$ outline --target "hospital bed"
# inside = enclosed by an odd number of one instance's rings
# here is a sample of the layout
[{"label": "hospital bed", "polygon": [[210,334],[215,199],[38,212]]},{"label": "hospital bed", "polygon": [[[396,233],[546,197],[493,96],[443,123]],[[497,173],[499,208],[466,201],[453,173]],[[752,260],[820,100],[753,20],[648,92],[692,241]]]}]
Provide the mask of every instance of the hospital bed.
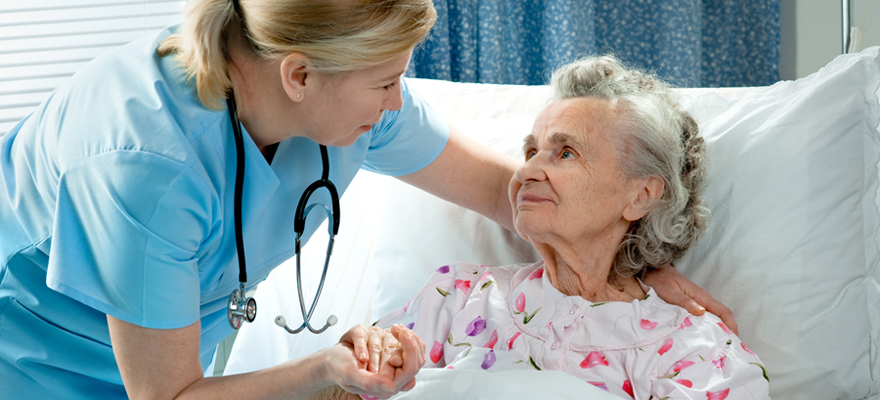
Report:
[{"label": "hospital bed", "polygon": [[[734,310],[742,340],[765,361],[773,399],[880,399],[880,290],[874,276],[879,259],[878,163],[880,159],[878,47],[860,53],[841,56],[814,75],[761,88],[679,89],[682,103],[698,120],[709,151],[708,185],[705,196],[712,211],[711,228],[675,267]],[[475,213],[444,202],[393,179],[361,171],[343,197],[341,226],[325,289],[316,312],[316,322],[333,313],[340,322],[320,336],[309,334],[289,335],[272,322],[281,313],[292,324],[301,322],[292,261],[275,270],[255,291],[261,308],[256,321],[239,331],[224,371],[228,375],[271,366],[334,344],[345,330],[355,324],[369,324],[392,309],[403,306],[436,267],[456,261],[501,265],[539,260],[529,244]],[[547,103],[549,87],[477,84],[411,79],[408,83],[455,126],[482,143],[516,157],[538,111]],[[523,371],[500,373],[424,370],[407,398],[546,398],[612,399],[616,397],[560,373]],[[314,292],[327,240],[317,234],[304,251],[306,297]]]}]

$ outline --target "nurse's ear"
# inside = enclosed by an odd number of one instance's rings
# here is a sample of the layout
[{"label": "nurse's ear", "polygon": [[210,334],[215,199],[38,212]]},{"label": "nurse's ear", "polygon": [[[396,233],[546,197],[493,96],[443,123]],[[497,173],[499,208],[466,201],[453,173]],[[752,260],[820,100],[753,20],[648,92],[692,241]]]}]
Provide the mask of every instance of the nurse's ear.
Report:
[{"label": "nurse's ear", "polygon": [[304,99],[307,88],[314,85],[313,80],[314,76],[310,58],[304,54],[300,53],[291,53],[282,60],[280,66],[281,79],[283,88],[288,97],[295,102],[300,102]]}]

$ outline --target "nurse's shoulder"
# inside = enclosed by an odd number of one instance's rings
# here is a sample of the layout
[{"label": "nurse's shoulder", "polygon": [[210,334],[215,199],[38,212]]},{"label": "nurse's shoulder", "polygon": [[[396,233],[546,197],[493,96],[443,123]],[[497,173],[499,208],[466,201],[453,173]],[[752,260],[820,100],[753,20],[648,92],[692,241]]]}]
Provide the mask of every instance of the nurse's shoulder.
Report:
[{"label": "nurse's shoulder", "polygon": [[151,153],[183,164],[193,164],[191,142],[224,122],[225,113],[205,109],[197,99],[192,98],[193,90],[186,82],[183,72],[170,57],[159,58],[156,51],[159,42],[174,31],[175,27],[169,27],[157,34],[140,39],[98,57],[84,66],[39,109],[41,145],[55,148],[59,163],[63,165],[85,158],[110,152],[140,152]]}]

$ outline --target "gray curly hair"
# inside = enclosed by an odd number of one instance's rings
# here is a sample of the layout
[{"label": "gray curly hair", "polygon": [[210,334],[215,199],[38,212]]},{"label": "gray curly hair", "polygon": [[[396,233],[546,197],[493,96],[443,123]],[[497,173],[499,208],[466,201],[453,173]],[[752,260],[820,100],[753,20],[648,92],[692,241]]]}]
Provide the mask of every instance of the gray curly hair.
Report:
[{"label": "gray curly hair", "polygon": [[647,270],[663,266],[682,256],[707,228],[709,211],[700,195],[704,182],[705,145],[695,120],[680,107],[669,85],[654,75],[626,67],[613,56],[586,57],[561,67],[552,74],[553,101],[585,97],[608,99],[617,112],[618,129],[615,145],[621,157],[621,169],[629,178],[660,177],[665,184],[662,196],[643,218],[632,223],[623,241],[619,246],[610,279],[614,281],[614,273],[623,277],[632,277]]}]

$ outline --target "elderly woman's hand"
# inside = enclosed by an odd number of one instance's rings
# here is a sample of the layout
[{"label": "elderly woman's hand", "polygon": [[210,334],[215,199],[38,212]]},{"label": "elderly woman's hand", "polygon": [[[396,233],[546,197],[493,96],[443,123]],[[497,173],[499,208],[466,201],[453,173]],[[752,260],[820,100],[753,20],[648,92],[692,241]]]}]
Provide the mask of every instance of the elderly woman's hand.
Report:
[{"label": "elderly woman's hand", "polygon": [[694,315],[700,316],[707,310],[721,318],[724,324],[735,333],[738,334],[738,328],[732,311],[719,301],[714,298],[707,292],[684,276],[671,265],[669,265],[650,272],[646,274],[643,280],[647,285],[652,286],[659,296],[667,302],[684,308]]},{"label": "elderly woman's hand", "polygon": [[[424,353],[425,349],[425,344],[417,335],[407,328],[396,323],[388,330],[373,326],[367,328],[368,334],[366,347],[368,351],[367,371],[384,375],[394,380],[396,388],[405,383],[402,390],[407,391],[411,389],[415,382],[413,378],[418,371],[425,363]],[[355,352],[362,351],[356,354],[362,354],[363,349],[358,347],[363,343],[355,342]],[[403,342],[410,342],[410,351],[403,346]]]},{"label": "elderly woman's hand", "polygon": [[335,370],[334,379],[341,388],[350,393],[367,395],[371,397],[386,398],[400,391],[409,391],[415,384],[415,375],[425,362],[424,353],[425,345],[413,332],[402,326],[396,325],[388,329],[357,325],[344,334],[337,346],[347,350],[354,360],[331,362],[330,368]]}]

